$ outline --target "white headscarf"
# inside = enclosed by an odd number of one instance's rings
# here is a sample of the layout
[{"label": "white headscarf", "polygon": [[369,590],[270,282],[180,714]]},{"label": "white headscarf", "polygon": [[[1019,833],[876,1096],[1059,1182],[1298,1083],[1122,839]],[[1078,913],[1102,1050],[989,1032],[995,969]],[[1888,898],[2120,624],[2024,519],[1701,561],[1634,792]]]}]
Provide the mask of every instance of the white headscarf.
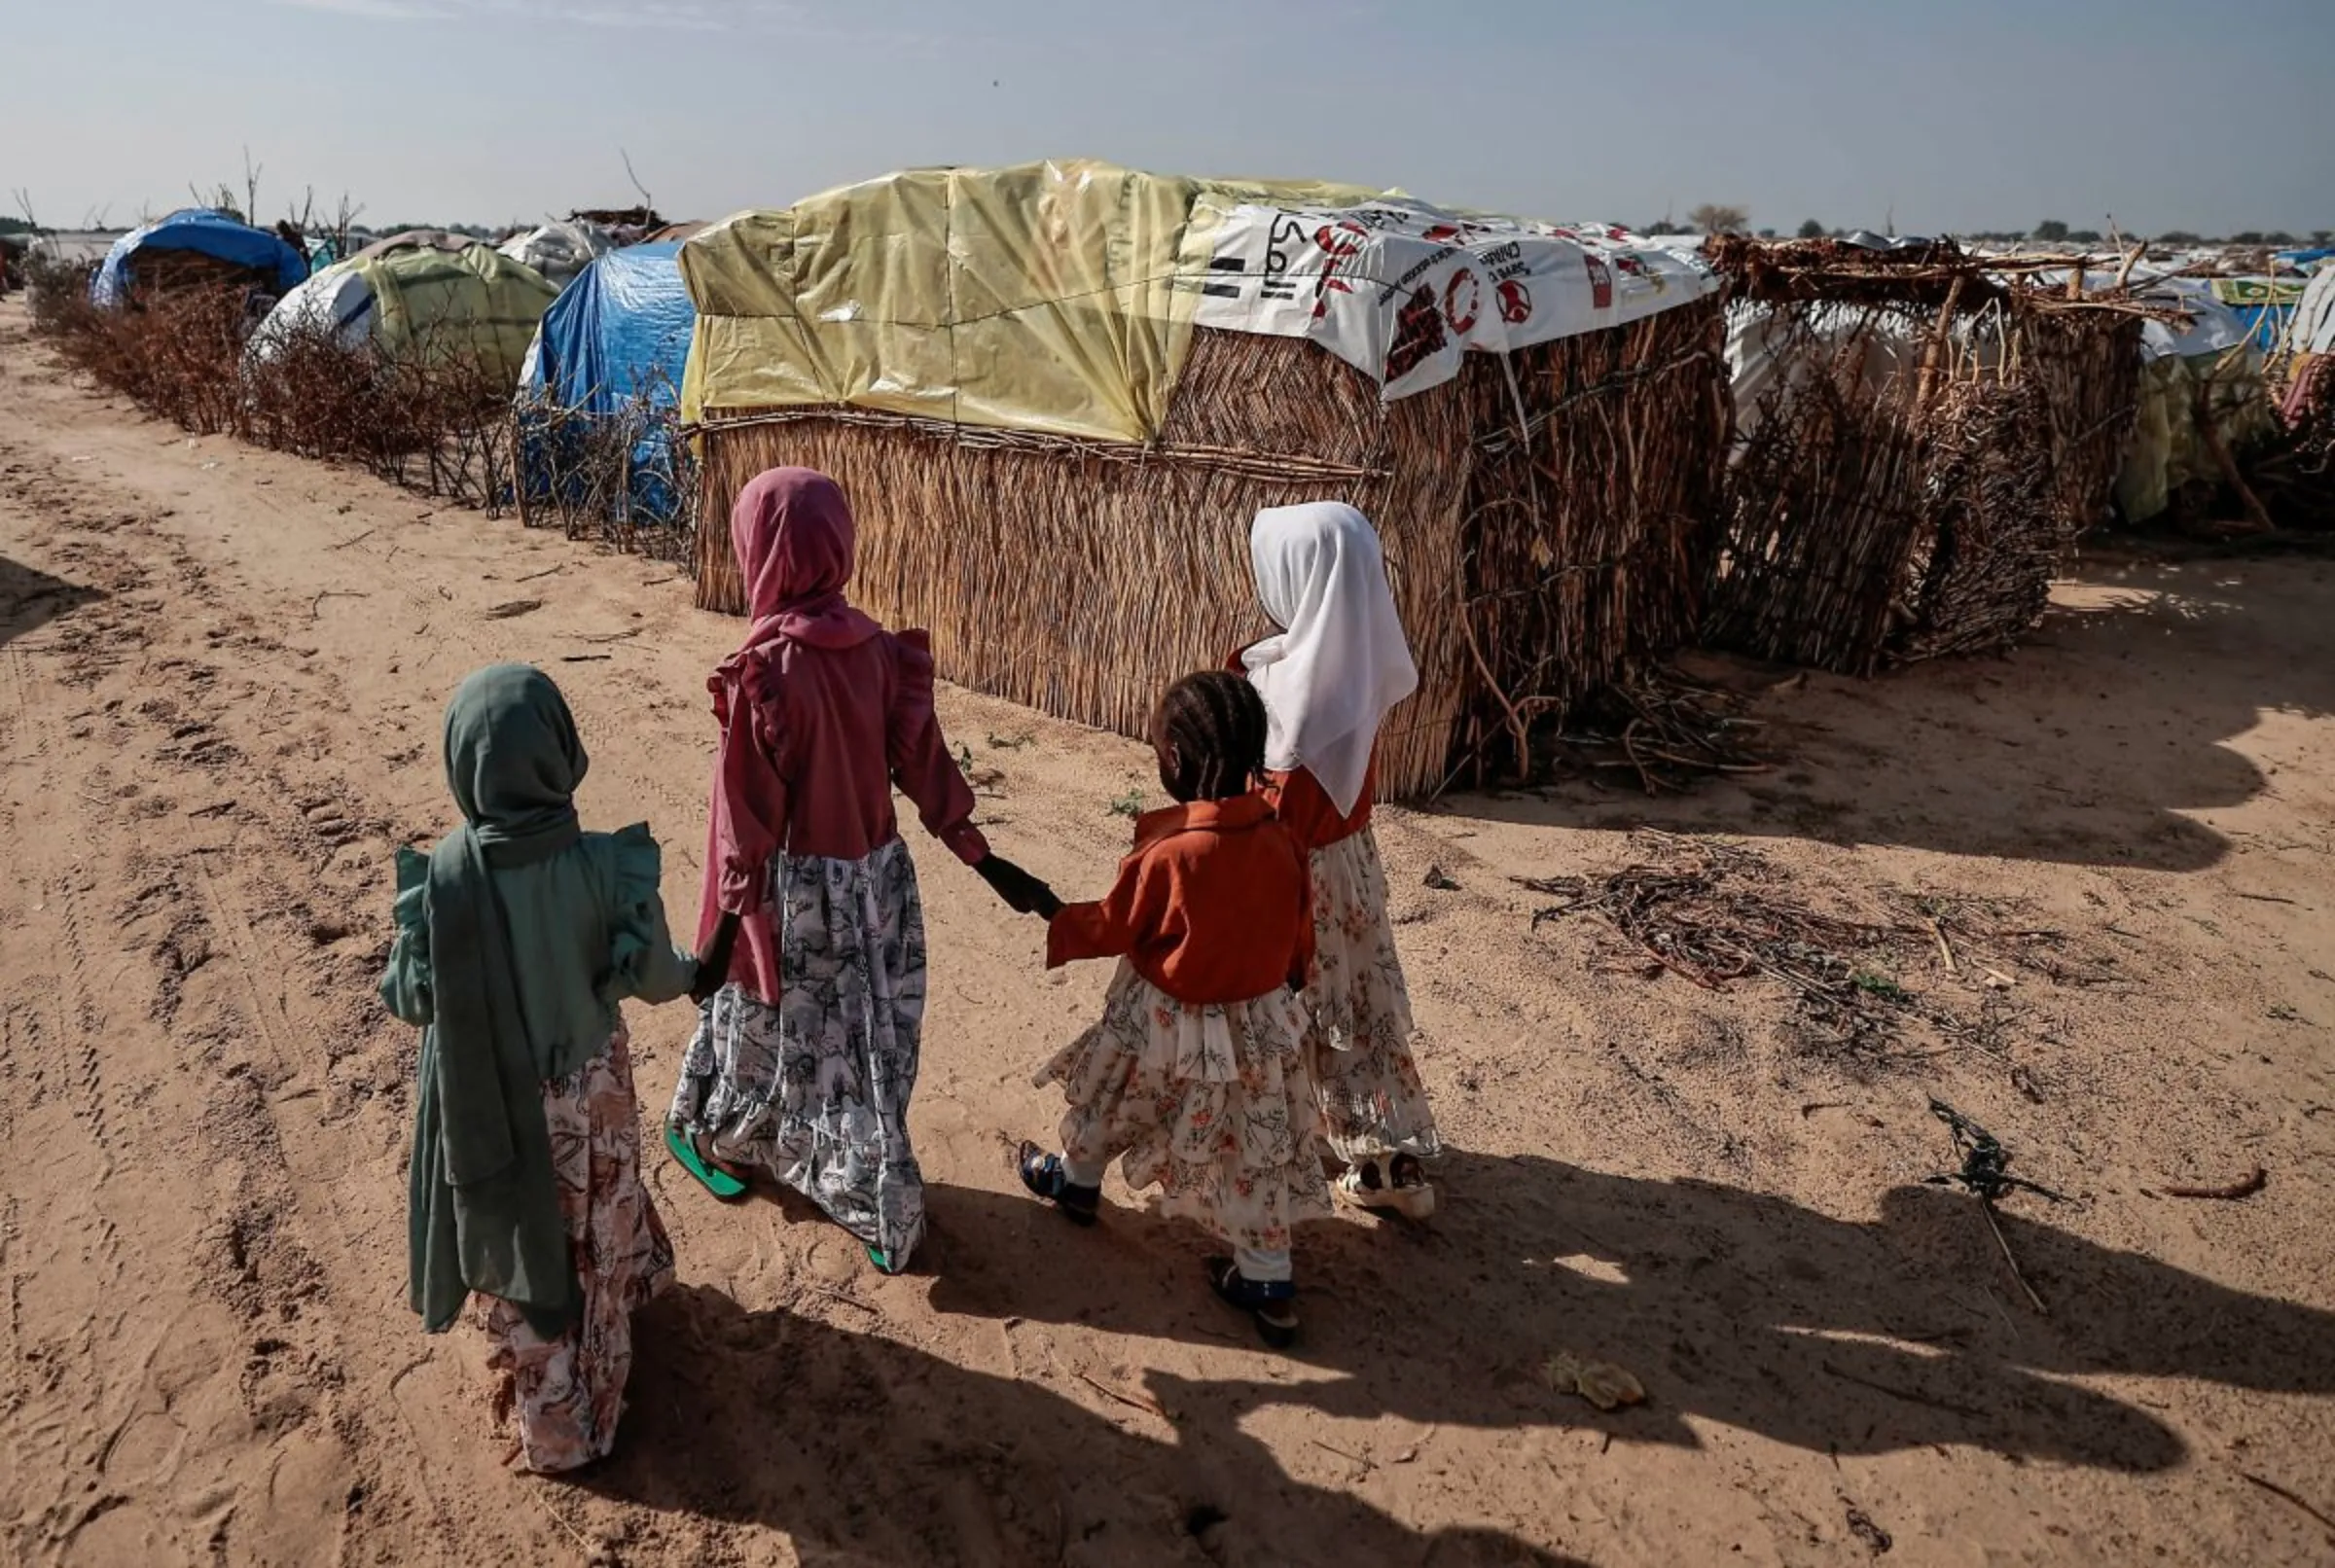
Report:
[{"label": "white headscarf", "polygon": [[1269,713],[1267,766],[1275,770],[1308,769],[1343,814],[1352,812],[1363,787],[1379,728],[1385,714],[1417,689],[1418,675],[1393,599],[1378,536],[1359,511],[1340,502],[1262,510],[1251,527],[1251,553],[1259,599],[1268,616],[1285,630],[1247,649],[1243,660]]}]

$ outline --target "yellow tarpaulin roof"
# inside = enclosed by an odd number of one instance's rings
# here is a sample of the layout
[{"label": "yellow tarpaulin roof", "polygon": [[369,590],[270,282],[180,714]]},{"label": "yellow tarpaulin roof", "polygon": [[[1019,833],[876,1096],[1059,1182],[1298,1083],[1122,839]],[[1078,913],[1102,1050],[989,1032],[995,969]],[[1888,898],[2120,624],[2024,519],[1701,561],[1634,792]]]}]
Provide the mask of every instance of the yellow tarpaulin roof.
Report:
[{"label": "yellow tarpaulin roof", "polygon": [[699,312],[682,396],[685,418],[727,410],[839,405],[989,427],[1137,443],[1156,436],[1189,342],[1193,293],[1172,288],[1198,196],[1343,208],[1382,195],[1362,188],[1290,182],[1242,182],[1160,176],[1083,160],[990,170],[945,169],[903,172],[817,196],[785,210],[742,212],[687,240],[678,255],[681,273]]}]

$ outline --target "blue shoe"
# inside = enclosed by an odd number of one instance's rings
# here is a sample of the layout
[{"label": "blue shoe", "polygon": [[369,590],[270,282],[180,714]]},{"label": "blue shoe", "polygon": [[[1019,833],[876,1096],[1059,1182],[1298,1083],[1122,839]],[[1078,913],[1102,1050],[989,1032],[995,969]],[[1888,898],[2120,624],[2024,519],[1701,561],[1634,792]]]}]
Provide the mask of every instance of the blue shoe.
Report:
[{"label": "blue shoe", "polygon": [[1250,1314],[1266,1345],[1278,1351],[1290,1348],[1296,1342],[1298,1322],[1294,1309],[1294,1284],[1289,1281],[1257,1281],[1240,1274],[1233,1258],[1211,1257],[1204,1262],[1211,1289],[1227,1304]]},{"label": "blue shoe", "polygon": [[1075,1224],[1092,1227],[1096,1221],[1100,1200],[1099,1187],[1080,1187],[1069,1182],[1060,1155],[1047,1153],[1026,1140],[1020,1145],[1016,1166],[1025,1188],[1034,1195],[1048,1202]]}]

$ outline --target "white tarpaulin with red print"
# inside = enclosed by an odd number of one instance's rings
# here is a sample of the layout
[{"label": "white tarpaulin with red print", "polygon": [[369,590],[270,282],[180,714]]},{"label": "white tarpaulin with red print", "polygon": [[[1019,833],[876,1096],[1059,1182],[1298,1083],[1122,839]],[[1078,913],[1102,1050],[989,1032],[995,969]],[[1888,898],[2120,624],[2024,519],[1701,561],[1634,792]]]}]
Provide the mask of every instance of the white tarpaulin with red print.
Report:
[{"label": "white tarpaulin with red print", "polygon": [[1465,351],[1503,352],[1629,323],[1716,293],[1720,281],[1698,255],[1652,246],[1625,231],[1602,225],[1557,226],[1452,213],[1405,199],[1383,198],[1359,207],[1314,210],[1245,204],[1216,206],[1204,197],[1195,206],[1176,287],[1198,295],[1192,319],[1197,326],[1311,339],[1377,379],[1388,401],[1425,390],[1457,376]]}]

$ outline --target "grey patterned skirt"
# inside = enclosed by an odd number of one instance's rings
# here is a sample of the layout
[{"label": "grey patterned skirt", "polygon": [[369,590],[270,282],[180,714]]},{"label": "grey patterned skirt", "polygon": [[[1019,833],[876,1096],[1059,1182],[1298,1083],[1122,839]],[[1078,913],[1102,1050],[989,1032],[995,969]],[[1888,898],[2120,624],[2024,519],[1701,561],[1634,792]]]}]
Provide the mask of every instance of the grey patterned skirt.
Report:
[{"label": "grey patterned skirt", "polygon": [[682,1066],[671,1120],[703,1136],[712,1153],[729,1162],[759,1167],[808,1197],[895,1268],[904,1266],[924,1231],[921,1174],[910,1141],[907,1115],[918,1069],[921,1020],[926,999],[926,944],[916,873],[905,841],[896,838],[860,861],[776,855],[763,918],[773,921],[784,993],[773,1002],[733,981],[706,1004]]}]

